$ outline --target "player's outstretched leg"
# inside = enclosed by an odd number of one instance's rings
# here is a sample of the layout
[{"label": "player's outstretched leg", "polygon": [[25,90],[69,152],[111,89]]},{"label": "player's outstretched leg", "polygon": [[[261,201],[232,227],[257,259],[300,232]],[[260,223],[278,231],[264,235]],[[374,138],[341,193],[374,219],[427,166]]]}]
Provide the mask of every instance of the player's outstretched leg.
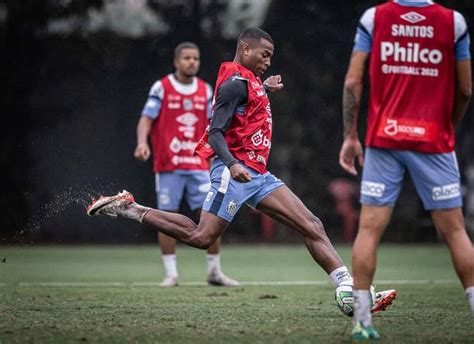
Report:
[{"label": "player's outstretched leg", "polygon": [[[228,222],[216,216],[205,211],[201,212],[201,216],[199,224],[194,223],[192,220],[180,214],[162,211],[142,206],[136,203],[132,194],[125,190],[113,196],[102,196],[98,199],[93,201],[87,208],[87,212],[88,216],[103,215],[109,216],[115,218],[119,216],[131,219],[151,226],[156,230],[180,241],[190,246],[202,249],[209,249],[219,238],[227,226]],[[230,278],[224,274],[221,270],[219,261],[214,261],[209,271],[207,280],[210,285],[235,287],[240,285],[237,281]],[[168,286],[173,286],[177,285],[177,279],[169,280],[164,279]],[[211,257],[215,260],[217,257]]]},{"label": "player's outstretched leg", "polygon": [[322,223],[315,215],[311,213],[298,197],[286,186],[281,186],[273,191],[258,204],[257,208],[284,225],[301,233],[307,248],[314,260],[329,274],[337,270],[340,270],[333,280],[336,284],[351,278],[350,274],[328,238]]},{"label": "player's outstretched leg", "polygon": [[[303,236],[305,244],[313,258],[328,274],[333,283],[337,286],[352,279],[351,275],[334,248],[326,234],[322,223],[302,202],[287,186],[281,186],[273,191],[258,204],[257,208],[281,223],[301,233]],[[397,294],[396,290],[392,289],[376,293],[376,297],[372,308],[372,312],[379,312],[384,310],[391,305]]]},{"label": "player's outstretched leg", "polygon": [[174,238],[190,246],[201,249],[208,249],[223,233],[229,222],[205,211],[202,212],[199,224],[194,223],[193,221],[184,215],[166,212],[142,206],[136,203],[132,194],[124,190],[116,195],[112,196],[102,196],[98,199],[93,201],[87,208],[87,213],[89,216],[100,215],[105,215],[115,217],[119,216],[131,219],[150,226],[156,230]]}]

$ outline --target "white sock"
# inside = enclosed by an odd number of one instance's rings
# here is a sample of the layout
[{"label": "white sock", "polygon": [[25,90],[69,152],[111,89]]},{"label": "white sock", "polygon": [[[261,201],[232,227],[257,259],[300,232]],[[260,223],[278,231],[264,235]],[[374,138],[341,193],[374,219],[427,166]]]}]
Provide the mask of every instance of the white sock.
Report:
[{"label": "white sock", "polygon": [[162,256],[163,262],[165,269],[166,276],[178,277],[177,266],[176,254],[163,254]]},{"label": "white sock", "polygon": [[221,271],[220,262],[220,254],[207,254],[207,260],[208,274],[209,274],[214,271]]},{"label": "white sock", "polygon": [[353,278],[352,277],[349,271],[346,266],[342,266],[333,271],[329,274],[329,276],[333,284],[337,287],[344,281],[350,280]]},{"label": "white sock", "polygon": [[370,311],[370,304],[371,296],[369,290],[353,290],[354,302],[354,315],[353,322],[355,323],[361,321],[364,326],[368,326],[372,325],[372,319]]},{"label": "white sock", "polygon": [[473,286],[466,288],[466,294],[468,301],[469,307],[470,305],[471,315],[474,316],[474,286]]},{"label": "white sock", "polygon": [[121,208],[119,214],[123,217],[137,221],[141,223],[142,223],[145,216],[151,209],[152,208],[142,206],[136,203],[133,203]]},{"label": "white sock", "polygon": [[140,205],[136,205],[138,206],[138,214],[139,212],[138,218],[138,222],[143,223],[145,215],[153,208],[145,207]]}]

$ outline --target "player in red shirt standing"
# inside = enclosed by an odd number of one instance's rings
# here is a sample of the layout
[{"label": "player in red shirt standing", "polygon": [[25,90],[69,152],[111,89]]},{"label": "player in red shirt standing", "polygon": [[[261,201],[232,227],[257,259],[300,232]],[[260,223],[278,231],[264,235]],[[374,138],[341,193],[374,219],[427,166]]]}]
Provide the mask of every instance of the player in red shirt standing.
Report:
[{"label": "player in red shirt standing", "polygon": [[[125,191],[114,196],[100,198],[92,203],[87,210],[88,215],[102,215],[126,217],[151,226],[158,231],[173,237],[191,246],[206,250],[220,237],[243,203],[256,208],[277,221],[300,233],[308,250],[313,258],[328,274],[332,282],[337,286],[344,284],[352,285],[352,277],[329,240],[321,222],[282,181],[266,170],[272,139],[272,113],[267,93],[275,92],[283,88],[280,75],[270,76],[263,84],[260,78],[269,68],[274,49],[273,41],[269,34],[258,28],[250,28],[241,33],[238,39],[236,54],[233,62],[226,62],[221,65],[215,88],[216,92],[212,123],[196,149],[197,154],[204,159],[214,157],[211,167],[211,189],[206,196],[198,225],[183,215],[152,209],[138,205],[131,194]],[[374,312],[383,310],[392,302],[393,298],[385,297],[386,293],[380,292],[373,309]]]},{"label": "player in red shirt standing", "polygon": [[[474,316],[474,249],[465,229],[463,215],[459,173],[454,148],[455,140],[454,129],[466,110],[471,94],[471,66],[467,26],[462,14],[426,0],[400,0],[385,3],[367,10],[362,17],[358,26],[355,44],[345,82],[343,100],[344,140],[340,153],[340,165],[350,173],[356,176],[355,159],[363,166],[361,190],[361,200],[362,206],[358,233],[353,249],[352,263],[354,276],[354,288],[355,306],[353,339],[377,339],[379,335],[372,325],[369,290],[375,271],[377,246],[391,215],[402,185],[405,172],[409,173],[426,210],[430,211],[435,225],[450,249],[455,269],[466,291],[471,311]],[[357,133],[357,118],[363,86],[363,73],[370,54],[369,68],[370,88],[365,157]]]},{"label": "player in red shirt standing", "polygon": [[[137,127],[137,146],[134,153],[135,158],[142,161],[147,161],[151,154],[148,137],[151,137],[153,152],[153,161],[156,183],[158,209],[178,213],[181,201],[185,197],[191,210],[199,213],[210,186],[208,160],[193,156],[194,148],[206,129],[211,112],[212,87],[196,76],[200,66],[200,52],[198,46],[191,42],[184,42],[175,47],[174,59],[175,72],[166,76],[154,83],[151,89]],[[166,274],[161,286],[169,287],[178,286],[178,274],[175,250],[176,240],[162,233],[158,233],[159,242]],[[213,285],[238,286],[238,282],[224,275],[220,269],[219,240],[207,249],[208,273],[208,283]]]}]

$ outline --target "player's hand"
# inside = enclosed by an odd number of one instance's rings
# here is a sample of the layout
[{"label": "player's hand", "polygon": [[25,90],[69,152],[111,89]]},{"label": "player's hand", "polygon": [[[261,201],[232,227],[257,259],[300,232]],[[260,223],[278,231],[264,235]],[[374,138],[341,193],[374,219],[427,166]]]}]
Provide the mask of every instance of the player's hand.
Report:
[{"label": "player's hand", "polygon": [[339,163],[344,170],[351,174],[355,176],[358,174],[355,165],[355,159],[357,158],[359,165],[362,167],[364,163],[363,150],[362,146],[358,138],[346,138],[344,141],[340,151],[339,158]]},{"label": "player's hand", "polygon": [[137,160],[144,161],[148,160],[151,154],[151,151],[149,145],[145,143],[141,143],[139,144],[138,144],[134,152],[134,156]]},{"label": "player's hand", "polygon": [[263,84],[268,88],[270,93],[273,93],[280,90],[284,87],[284,84],[280,81],[282,81],[281,75],[272,75],[265,80]]},{"label": "player's hand", "polygon": [[239,163],[235,163],[235,164],[231,166],[229,170],[230,170],[231,177],[235,180],[242,183],[246,183],[250,181],[251,181],[252,178],[250,174],[246,168]]}]

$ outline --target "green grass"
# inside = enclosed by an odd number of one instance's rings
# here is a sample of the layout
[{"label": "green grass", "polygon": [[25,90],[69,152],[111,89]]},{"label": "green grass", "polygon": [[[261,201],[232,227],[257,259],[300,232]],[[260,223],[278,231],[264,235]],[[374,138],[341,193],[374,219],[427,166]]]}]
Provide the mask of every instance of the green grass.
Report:
[{"label": "green grass", "polygon": [[[0,257],[6,257],[6,263],[0,263],[0,343],[104,342],[169,343],[338,343],[349,342],[351,321],[336,309],[333,299],[334,288],[328,284],[319,286],[248,286],[232,289],[199,286],[164,289],[156,287],[134,287],[127,284],[117,287],[74,287],[28,286],[23,282],[159,282],[163,276],[160,254],[157,247],[106,246],[102,247],[0,247]],[[447,250],[441,246],[383,246],[380,250],[377,280],[441,280],[442,284],[379,284],[379,288],[398,288],[399,298],[390,310],[375,317],[375,324],[382,337],[382,343],[473,343],[474,337],[473,319],[469,315],[464,293],[454,274]],[[232,246],[223,248],[223,266],[227,274],[242,281],[327,281],[327,276],[313,262],[302,246]],[[205,254],[197,250],[178,247],[178,264],[181,282],[203,282],[206,277]],[[339,250],[344,260],[349,262],[350,250],[342,246]]]}]

